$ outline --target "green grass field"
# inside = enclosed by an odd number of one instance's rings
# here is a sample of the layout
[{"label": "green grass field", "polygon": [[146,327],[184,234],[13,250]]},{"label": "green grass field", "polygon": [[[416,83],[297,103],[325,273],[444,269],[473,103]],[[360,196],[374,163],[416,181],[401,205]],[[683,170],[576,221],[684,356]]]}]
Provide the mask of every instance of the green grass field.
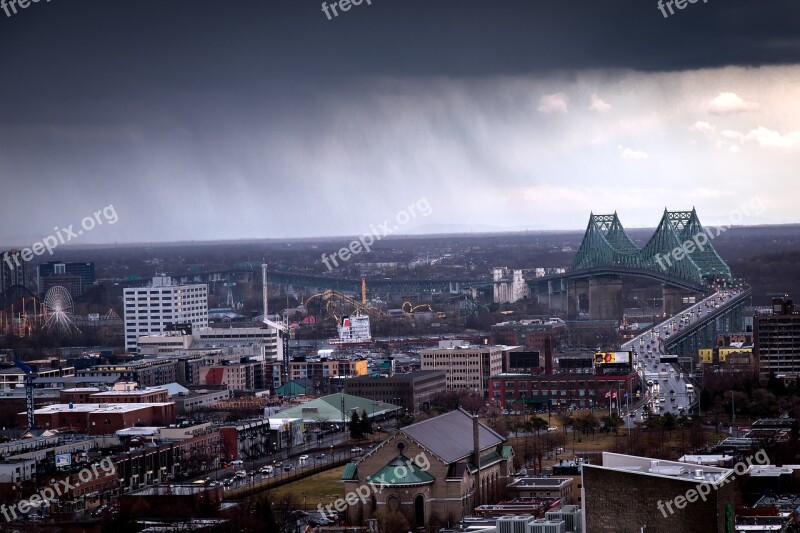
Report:
[{"label": "green grass field", "polygon": [[344,495],[344,484],[340,479],[344,469],[341,467],[317,475],[306,478],[270,491],[269,495],[271,499],[278,499],[287,493],[291,492],[302,502],[304,492],[306,495],[306,505],[308,509],[316,508],[319,503],[326,505],[331,503]]}]

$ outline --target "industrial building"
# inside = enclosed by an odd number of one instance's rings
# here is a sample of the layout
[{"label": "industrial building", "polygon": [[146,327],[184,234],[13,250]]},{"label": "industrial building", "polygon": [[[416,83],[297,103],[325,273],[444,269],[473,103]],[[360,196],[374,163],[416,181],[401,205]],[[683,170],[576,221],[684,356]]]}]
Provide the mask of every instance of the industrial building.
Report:
[{"label": "industrial building", "polygon": [[446,372],[442,370],[425,370],[406,374],[397,374],[388,377],[372,375],[353,378],[344,381],[344,389],[345,393],[375,401],[379,401],[394,404],[410,412],[415,413],[428,410],[432,398],[446,389]]}]

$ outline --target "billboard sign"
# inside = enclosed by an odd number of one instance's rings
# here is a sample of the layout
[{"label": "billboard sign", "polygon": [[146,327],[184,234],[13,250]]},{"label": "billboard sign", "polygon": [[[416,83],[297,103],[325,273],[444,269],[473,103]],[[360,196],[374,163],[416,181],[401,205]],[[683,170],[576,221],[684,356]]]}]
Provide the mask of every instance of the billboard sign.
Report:
[{"label": "billboard sign", "polygon": [[631,362],[630,352],[595,352],[595,365],[610,364],[630,364]]},{"label": "billboard sign", "polygon": [[55,454],[55,464],[57,468],[69,467],[72,462],[72,458],[71,454]]}]

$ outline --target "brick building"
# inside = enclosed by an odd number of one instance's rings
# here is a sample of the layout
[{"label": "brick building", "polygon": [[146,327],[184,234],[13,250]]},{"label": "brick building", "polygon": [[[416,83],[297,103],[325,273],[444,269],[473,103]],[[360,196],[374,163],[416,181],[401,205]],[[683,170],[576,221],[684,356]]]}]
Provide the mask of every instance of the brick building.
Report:
[{"label": "brick building", "polygon": [[160,388],[152,388],[125,390],[100,391],[98,388],[83,388],[65,389],[60,392],[60,400],[65,403],[151,403],[162,403],[169,402],[169,393],[166,389]]},{"label": "brick building", "polygon": [[[175,422],[175,404],[170,402],[160,403],[102,404],[54,404],[35,410],[34,415],[37,428],[44,429],[68,428],[74,431],[95,435],[112,434],[118,430],[138,425],[155,426],[165,426]],[[18,422],[20,427],[26,427],[26,412],[18,413]]]},{"label": "brick building", "polygon": [[446,389],[446,372],[442,370],[429,370],[403,374],[396,374],[390,377],[379,377],[365,376],[349,379],[344,382],[344,393],[360,397],[393,404],[412,412],[426,411],[432,398]]},{"label": "brick building", "polygon": [[263,360],[237,363],[216,365],[208,366],[201,366],[199,374],[199,383],[202,385],[224,385],[231,390],[255,390],[268,388],[270,384],[269,380],[265,381],[265,368]]},{"label": "brick building", "polygon": [[562,320],[554,318],[551,319],[511,321],[499,323],[491,326],[491,339],[493,344],[521,345],[534,350],[544,350],[545,340],[549,338],[554,346],[559,346],[566,335],[567,330],[566,323]]},{"label": "brick building", "polygon": [[501,407],[511,407],[513,403],[518,402],[525,404],[556,409],[569,407],[582,408],[608,406],[610,402],[616,403],[615,397],[619,397],[623,403],[627,392],[631,401],[640,389],[640,382],[636,372],[618,375],[607,375],[595,374],[593,369],[588,368],[589,373],[564,372],[550,375],[506,374],[496,375],[489,379],[489,399],[498,402]]},{"label": "brick building", "polygon": [[[702,466],[635,456],[602,452],[602,465],[584,464],[582,470],[582,486],[581,493],[585,516],[586,531],[611,531],[632,533],[644,530],[648,533],[723,533],[733,530],[733,522],[736,485],[734,470],[709,466]],[[708,484],[709,492],[704,499],[699,499],[696,490],[700,484]],[[695,491],[694,498],[688,498],[690,491]]]},{"label": "brick building", "polygon": [[[435,517],[440,521],[460,519],[471,514],[478,505],[497,502],[509,481],[513,468],[513,448],[505,445],[505,439],[485,425],[475,421],[469,413],[460,409],[403,428],[362,457],[358,462],[346,465],[342,478],[344,482],[346,495],[361,486],[368,486],[368,479],[382,479],[385,484],[380,491],[373,491],[365,504],[360,499],[354,505],[345,505],[349,523],[360,524],[383,510],[397,511],[404,514],[412,526],[421,527],[431,523]],[[478,435],[477,455],[473,446],[474,433]]]}]

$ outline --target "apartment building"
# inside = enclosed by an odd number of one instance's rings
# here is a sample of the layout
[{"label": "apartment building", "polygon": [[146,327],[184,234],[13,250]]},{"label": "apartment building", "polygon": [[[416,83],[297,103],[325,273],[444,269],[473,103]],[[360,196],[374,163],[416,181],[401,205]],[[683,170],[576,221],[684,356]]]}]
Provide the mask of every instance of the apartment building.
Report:
[{"label": "apartment building", "polygon": [[208,288],[207,284],[178,285],[173,283],[171,278],[164,276],[155,276],[149,287],[125,288],[124,296],[125,349],[130,352],[137,352],[138,337],[165,332],[167,324],[190,324],[192,328],[203,328],[208,326]]},{"label": "apartment building", "polygon": [[446,389],[451,390],[467,389],[483,391],[485,393],[488,389],[489,377],[503,372],[504,346],[478,345],[458,345],[450,347],[444,347],[440,342],[440,348],[422,350],[421,355],[421,370],[444,370],[446,374]]},{"label": "apartment building", "polygon": [[322,358],[317,361],[308,360],[299,356],[289,363],[290,379],[311,378],[321,378],[345,376],[357,376],[366,375],[368,370],[368,362],[366,359],[354,360],[341,360]]},{"label": "apartment building", "polygon": [[99,365],[78,371],[78,377],[112,377],[120,381],[136,382],[140,387],[155,387],[179,381],[179,361],[175,358],[159,358],[148,360],[139,360],[128,363],[105,365]]},{"label": "apartment building", "polygon": [[796,380],[800,375],[800,310],[790,298],[774,298],[771,310],[757,314],[754,318],[754,344],[756,361],[761,379],[766,381],[772,373],[784,379]]}]

